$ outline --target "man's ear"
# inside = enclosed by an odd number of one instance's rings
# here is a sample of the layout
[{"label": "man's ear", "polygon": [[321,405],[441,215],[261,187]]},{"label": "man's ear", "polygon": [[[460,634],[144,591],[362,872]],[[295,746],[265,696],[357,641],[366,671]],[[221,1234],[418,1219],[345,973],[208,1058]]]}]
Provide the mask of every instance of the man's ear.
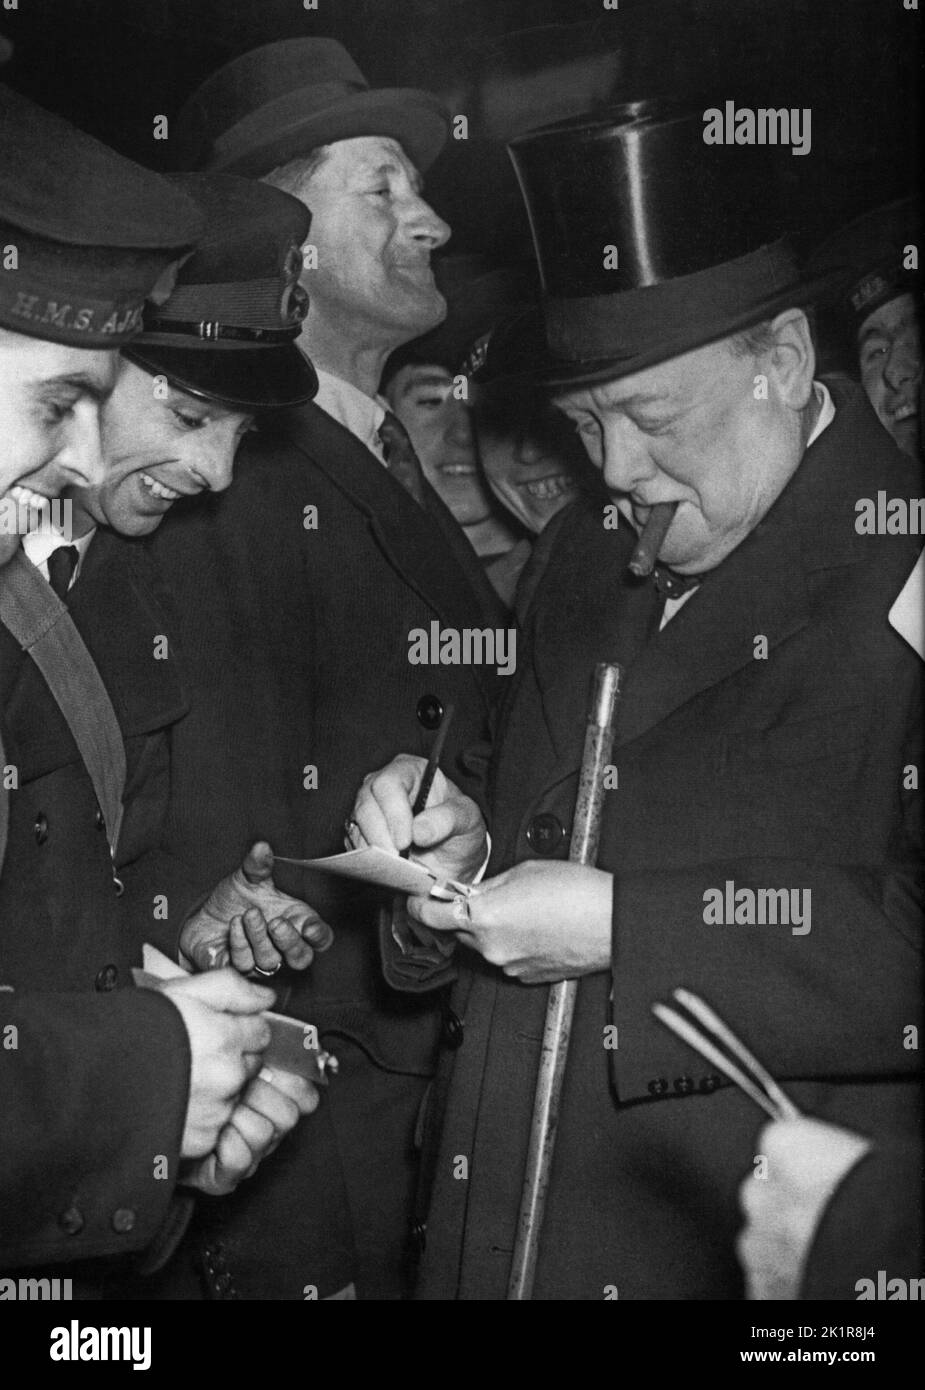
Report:
[{"label": "man's ear", "polygon": [[770,323],[770,333],[774,341],[770,355],[770,369],[780,398],[793,410],[803,410],[811,399],[816,362],[816,356],[808,317],[802,309],[792,308],[782,312]]}]

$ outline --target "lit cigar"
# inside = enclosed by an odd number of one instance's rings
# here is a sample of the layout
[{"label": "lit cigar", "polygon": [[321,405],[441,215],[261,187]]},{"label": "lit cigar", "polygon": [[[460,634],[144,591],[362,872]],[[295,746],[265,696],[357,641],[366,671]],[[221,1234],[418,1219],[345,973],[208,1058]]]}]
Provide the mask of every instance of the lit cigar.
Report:
[{"label": "lit cigar", "polygon": [[652,574],[659,552],[664,541],[678,506],[679,501],[673,501],[654,504],[631,557],[628,568],[636,577],[645,578]]}]

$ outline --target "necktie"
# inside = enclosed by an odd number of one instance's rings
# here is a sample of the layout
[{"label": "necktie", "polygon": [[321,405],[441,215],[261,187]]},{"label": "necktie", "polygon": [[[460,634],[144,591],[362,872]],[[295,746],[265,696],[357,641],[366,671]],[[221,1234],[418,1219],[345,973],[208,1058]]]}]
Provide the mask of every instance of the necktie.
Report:
[{"label": "necktie", "polygon": [[77,547],[73,545],[62,545],[53,550],[49,556],[47,561],[50,584],[56,595],[64,602],[79,559],[79,553]]},{"label": "necktie", "polygon": [[419,505],[423,507],[425,499],[425,484],[422,466],[404,426],[392,412],[387,411],[378,432],[387,468]]}]

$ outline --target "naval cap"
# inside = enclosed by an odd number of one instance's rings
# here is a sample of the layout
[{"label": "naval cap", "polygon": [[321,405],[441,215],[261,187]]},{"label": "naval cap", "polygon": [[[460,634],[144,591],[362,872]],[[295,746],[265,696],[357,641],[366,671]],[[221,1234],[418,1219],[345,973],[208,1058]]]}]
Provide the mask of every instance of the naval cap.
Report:
[{"label": "naval cap", "polygon": [[125,158],[67,122],[0,83],[0,327],[80,348],[117,348],[139,330],[144,299],[170,276],[170,266],[192,247],[201,226],[200,213],[183,192],[158,175]]},{"label": "naval cap", "polygon": [[299,283],[302,266],[302,246],[310,232],[311,214],[303,202],[269,185],[225,173],[172,174],[171,183],[195,201],[204,214],[205,226],[194,253],[181,265],[174,290],[164,303],[146,308],[143,331],[126,352],[129,359],[192,393],[248,410],[299,404],[310,399],[318,388],[314,368],[296,345],[308,307],[308,296]]}]

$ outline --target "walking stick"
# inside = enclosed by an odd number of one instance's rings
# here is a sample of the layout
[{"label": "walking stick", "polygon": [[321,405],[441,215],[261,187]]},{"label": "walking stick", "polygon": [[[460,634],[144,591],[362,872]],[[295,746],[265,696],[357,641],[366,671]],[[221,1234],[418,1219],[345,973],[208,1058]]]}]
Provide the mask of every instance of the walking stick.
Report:
[{"label": "walking stick", "polygon": [[[560,981],[551,987],[548,1000],[520,1209],[507,1296],[508,1300],[528,1300],[532,1297],[539,1243],[558,1124],[561,1096],[579,980]],[[568,861],[593,866],[597,859],[603,798],[603,772],[611,756],[615,703],[621,691],[623,669],[617,664],[598,663],[595,670],[593,693],[588,718]]]}]

